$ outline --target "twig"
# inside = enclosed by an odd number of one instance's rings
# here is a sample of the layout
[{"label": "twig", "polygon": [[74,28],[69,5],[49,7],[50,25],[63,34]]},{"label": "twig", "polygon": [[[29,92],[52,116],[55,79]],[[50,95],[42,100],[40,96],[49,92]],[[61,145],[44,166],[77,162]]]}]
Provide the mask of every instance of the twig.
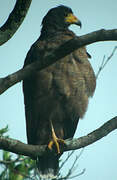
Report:
[{"label": "twig", "polygon": [[20,156],[20,154],[16,159],[7,161],[3,160],[0,160],[0,164],[5,164],[6,165],[17,162],[21,162],[27,159],[28,159],[28,157],[24,158],[21,159]]},{"label": "twig", "polygon": [[117,46],[115,46],[112,52],[109,57],[105,60],[105,54],[102,61],[102,62],[96,75],[96,80],[99,76],[99,75],[101,72],[105,67],[109,61],[113,56],[114,55],[116,50],[117,50]]},{"label": "twig", "polygon": [[78,160],[79,159],[83,153],[84,149],[85,148],[82,148],[79,154],[80,155],[77,155]]},{"label": "twig", "polygon": [[72,152],[68,153],[68,155],[66,159],[64,160],[59,168],[59,170],[62,169],[62,168],[71,156],[73,155],[74,151],[70,151]]},{"label": "twig", "polygon": [[[57,180],[61,180],[63,179],[66,180],[64,179],[69,179],[73,178],[69,176],[71,176],[78,166],[77,164],[76,166],[76,163],[82,154],[84,149],[84,148],[80,151],[79,155],[77,155],[71,167],[67,173],[67,175],[63,177],[61,177]],[[65,164],[68,160],[70,156],[71,158],[71,154],[72,155],[74,151],[73,150],[63,163],[65,162]],[[81,176],[79,175],[82,174],[82,171],[81,173],[77,174],[74,176],[73,177]]]},{"label": "twig", "polygon": [[69,177],[68,178],[68,179],[72,179],[82,175],[85,173],[86,169],[83,169],[81,172],[73,176]]}]

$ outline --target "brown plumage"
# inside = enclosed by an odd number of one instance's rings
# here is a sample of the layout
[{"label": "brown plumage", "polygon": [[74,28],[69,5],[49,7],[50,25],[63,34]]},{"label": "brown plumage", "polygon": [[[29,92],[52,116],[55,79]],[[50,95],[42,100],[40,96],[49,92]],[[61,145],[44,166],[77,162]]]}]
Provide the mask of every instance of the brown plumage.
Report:
[{"label": "brown plumage", "polygon": [[[25,108],[27,133],[28,143],[36,145],[36,144],[43,145],[48,144],[52,139],[52,135],[51,126],[50,122],[52,122],[57,138],[65,139],[72,138],[76,130],[79,118],[82,118],[86,111],[88,103],[88,98],[93,95],[95,88],[96,82],[94,73],[89,61],[88,60],[89,55],[86,51],[86,47],[82,47],[58,61],[54,64],[42,70],[43,71],[36,72],[30,77],[24,80],[23,85]],[[44,18],[42,22],[42,26],[41,35],[39,39],[33,44],[27,55],[24,66],[38,60],[42,58],[54,49],[63,43],[75,37],[74,33],[68,29],[69,24],[74,24],[81,25],[80,21],[74,16],[71,9],[67,7],[63,6],[59,6],[50,10]],[[38,167],[41,177],[48,178],[53,178],[57,175],[58,171],[58,162],[60,155],[51,152],[42,156],[38,157]]]}]

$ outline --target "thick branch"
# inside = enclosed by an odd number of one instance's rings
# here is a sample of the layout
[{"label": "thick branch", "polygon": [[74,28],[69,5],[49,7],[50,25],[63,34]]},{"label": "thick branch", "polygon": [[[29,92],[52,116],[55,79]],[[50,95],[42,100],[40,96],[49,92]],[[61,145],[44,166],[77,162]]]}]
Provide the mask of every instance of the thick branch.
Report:
[{"label": "thick branch", "polygon": [[22,23],[25,17],[30,6],[32,0],[17,0],[16,4],[13,10],[10,14],[6,22],[0,29],[0,45],[1,45],[8,41],[14,34],[20,26]]},{"label": "thick branch", "polygon": [[75,39],[70,40],[52,51],[49,55],[38,61],[29,65],[23,69],[20,70],[6,77],[0,79],[0,94],[1,94],[5,91],[10,87],[17,83],[26,78],[36,71],[37,70],[41,70],[44,68],[45,68],[54,63],[58,60],[62,58],[75,50],[85,45],[87,45],[95,42],[102,41],[117,40],[117,29],[112,29],[114,30],[99,30],[82,36],[74,38]]},{"label": "thick branch", "polygon": [[[70,140],[70,139],[65,141],[66,145],[63,150],[64,151],[74,150],[79,149],[83,147],[85,147],[93,143],[107,135],[114,130],[117,129],[117,117],[114,117],[114,118],[110,120],[103,125],[99,128],[92,132],[86,136],[81,137],[77,139],[74,139]],[[46,152],[47,151],[46,147],[48,146],[44,145],[38,146],[39,145],[32,146],[34,145],[28,145],[16,140],[6,138],[2,137],[0,139],[0,149],[6,150],[17,154],[29,156],[33,158],[36,158],[37,156],[42,154]]]}]

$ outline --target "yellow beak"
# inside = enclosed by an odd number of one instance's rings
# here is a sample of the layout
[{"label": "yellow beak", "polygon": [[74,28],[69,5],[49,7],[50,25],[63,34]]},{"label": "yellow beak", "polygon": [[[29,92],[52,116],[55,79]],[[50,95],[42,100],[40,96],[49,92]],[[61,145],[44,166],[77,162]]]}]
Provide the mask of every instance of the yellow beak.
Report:
[{"label": "yellow beak", "polygon": [[80,26],[81,27],[82,26],[81,22],[76,16],[71,13],[67,15],[65,19],[66,22],[70,24],[75,24]]}]

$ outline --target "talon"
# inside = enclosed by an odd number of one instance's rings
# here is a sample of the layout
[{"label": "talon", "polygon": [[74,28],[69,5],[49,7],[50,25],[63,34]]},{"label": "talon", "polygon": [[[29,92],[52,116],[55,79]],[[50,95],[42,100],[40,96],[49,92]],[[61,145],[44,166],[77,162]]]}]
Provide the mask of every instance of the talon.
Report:
[{"label": "talon", "polygon": [[48,145],[48,148],[51,150],[54,143],[53,141],[50,141]]},{"label": "talon", "polygon": [[57,151],[58,154],[60,154],[60,148],[59,143],[61,143],[65,144],[65,141],[62,139],[60,139],[56,136],[53,125],[52,126],[52,121],[51,124],[52,136],[52,140],[49,142],[48,147],[51,151],[53,144],[55,144]]}]

